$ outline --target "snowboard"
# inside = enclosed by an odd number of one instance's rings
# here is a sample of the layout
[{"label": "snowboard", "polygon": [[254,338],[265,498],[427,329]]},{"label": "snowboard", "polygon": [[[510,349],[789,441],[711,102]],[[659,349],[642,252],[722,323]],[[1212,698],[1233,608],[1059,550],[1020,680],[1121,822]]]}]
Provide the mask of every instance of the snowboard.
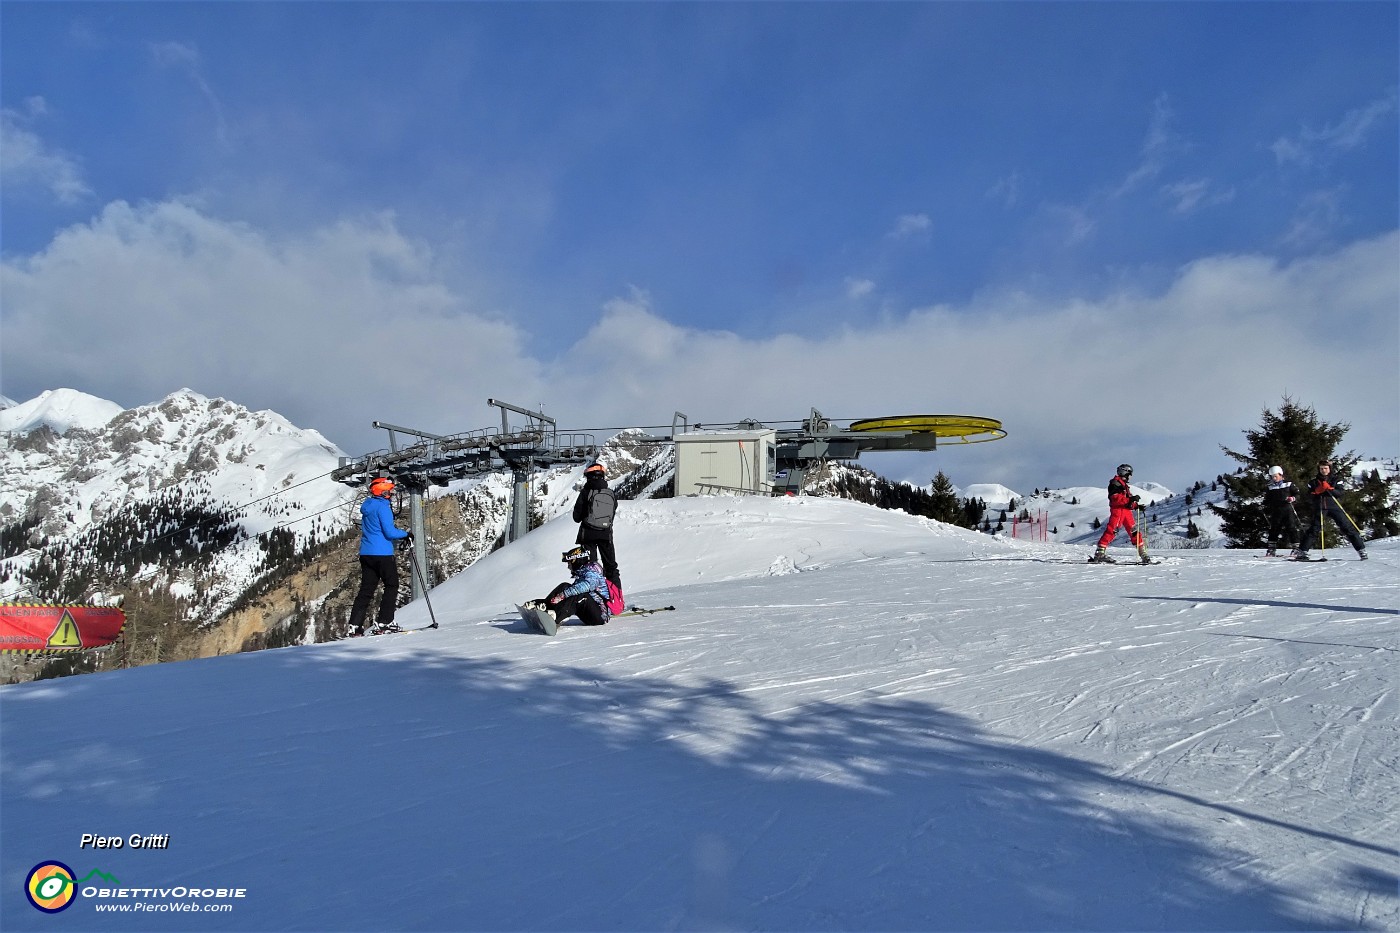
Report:
[{"label": "snowboard", "polygon": [[549,636],[557,635],[558,624],[552,615],[542,607],[537,607],[530,603],[516,605],[521,617],[533,630]]}]

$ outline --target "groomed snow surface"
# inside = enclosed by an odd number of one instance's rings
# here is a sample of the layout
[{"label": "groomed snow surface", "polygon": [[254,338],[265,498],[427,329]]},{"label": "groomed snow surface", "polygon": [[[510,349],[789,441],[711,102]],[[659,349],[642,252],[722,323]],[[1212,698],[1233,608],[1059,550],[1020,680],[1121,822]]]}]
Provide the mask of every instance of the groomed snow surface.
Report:
[{"label": "groomed snow surface", "polygon": [[[537,636],[518,620],[511,604],[546,593],[565,573],[559,557],[576,530],[566,516],[481,561],[430,594],[440,629],[0,688],[3,723],[3,928],[7,930],[1375,930],[1400,928],[1397,697],[1397,546],[1376,541],[1365,564],[1347,547],[1309,566],[1226,549],[1168,552],[1159,565],[1087,566],[1087,548],[1007,541],[839,499],[673,499],[624,503],[616,539],[630,602],[677,610]],[[30,907],[22,890],[29,870],[47,859],[116,878],[129,897],[83,897],[51,917]],[[234,904],[230,912],[171,913],[172,887],[245,889],[245,896],[186,901]],[[169,834],[166,850],[79,848],[82,835]],[[405,626],[429,621],[422,600],[399,612]]]}]

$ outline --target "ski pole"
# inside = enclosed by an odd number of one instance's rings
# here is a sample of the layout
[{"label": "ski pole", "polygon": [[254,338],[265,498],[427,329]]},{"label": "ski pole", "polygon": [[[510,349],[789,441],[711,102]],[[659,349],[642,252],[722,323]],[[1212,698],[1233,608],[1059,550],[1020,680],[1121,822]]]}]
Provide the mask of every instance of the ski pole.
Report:
[{"label": "ski pole", "polygon": [[1338,508],[1350,523],[1357,534],[1364,537],[1364,535],[1358,525],[1341,504],[1334,496],[1334,501]]},{"label": "ski pole", "polygon": [[431,621],[429,628],[437,628],[438,626],[428,593],[429,588],[421,568],[416,558],[416,555],[411,546],[408,549],[411,564],[414,571],[417,575],[420,583],[423,587],[424,597],[429,613]]},{"label": "ski pole", "polygon": [[1320,544],[1320,548],[1325,558],[1325,522],[1326,518],[1325,501],[1325,493],[1318,499],[1317,508],[1317,520]]}]

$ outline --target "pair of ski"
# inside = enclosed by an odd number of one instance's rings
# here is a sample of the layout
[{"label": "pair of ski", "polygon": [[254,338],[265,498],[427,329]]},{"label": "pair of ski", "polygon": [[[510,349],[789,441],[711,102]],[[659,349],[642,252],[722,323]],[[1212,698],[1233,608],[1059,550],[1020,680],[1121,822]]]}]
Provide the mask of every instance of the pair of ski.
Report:
[{"label": "pair of ski", "polygon": [[1152,565],[1164,562],[1158,558],[1150,558],[1145,561],[1141,559],[1128,561],[1120,561],[1111,558],[1106,560],[1102,559],[1096,560],[1091,557],[1085,563],[1100,565],[1118,565],[1135,566]]},{"label": "pair of ski", "polygon": [[[534,630],[548,636],[556,635],[560,624],[542,601],[534,600],[516,606],[522,619]],[[674,611],[675,607],[671,606],[649,609],[633,605],[627,610],[611,617],[615,619],[631,616],[644,616],[666,611]]]},{"label": "pair of ski", "polygon": [[378,637],[386,635],[405,634],[424,631],[431,629],[435,629],[439,627],[435,621],[427,625],[408,628],[397,628],[387,631],[368,631],[360,635],[356,635],[352,634],[344,636],[343,640],[360,637]]}]

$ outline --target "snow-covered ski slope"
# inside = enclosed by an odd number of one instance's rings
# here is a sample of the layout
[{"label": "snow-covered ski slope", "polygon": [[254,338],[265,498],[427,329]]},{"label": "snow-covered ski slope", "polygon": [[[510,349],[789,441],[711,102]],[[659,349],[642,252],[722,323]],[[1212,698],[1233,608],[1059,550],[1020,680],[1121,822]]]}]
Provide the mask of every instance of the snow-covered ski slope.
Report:
[{"label": "snow-covered ski slope", "polygon": [[[1173,552],[1158,566],[1087,566],[1087,548],[1005,541],[841,500],[805,499],[677,499],[623,503],[616,538],[630,602],[678,610],[545,637],[528,631],[512,605],[557,583],[575,527],[565,516],[484,559],[431,594],[441,629],[2,687],[4,836],[0,926],[7,930],[1023,930],[1394,929],[1400,927],[1397,696],[1397,543],[1375,541],[1364,564],[1347,548],[1326,564],[1302,565],[1225,549]],[[98,903],[164,903],[162,897],[81,898],[61,915],[43,916],[24,900],[24,876],[44,859],[114,876],[127,889],[244,887],[230,913],[96,913]],[[79,848],[82,835],[170,834],[166,850]],[[422,601],[399,612],[405,626],[428,621]]]}]

